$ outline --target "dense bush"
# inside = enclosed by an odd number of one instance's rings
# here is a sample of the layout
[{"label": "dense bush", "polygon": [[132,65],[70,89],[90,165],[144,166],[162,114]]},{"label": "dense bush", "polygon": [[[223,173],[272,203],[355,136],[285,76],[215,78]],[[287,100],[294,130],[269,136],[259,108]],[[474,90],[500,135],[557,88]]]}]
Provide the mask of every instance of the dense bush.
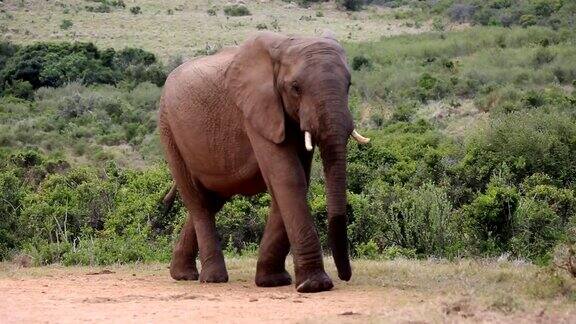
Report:
[{"label": "dense bush", "polygon": [[350,11],[358,11],[362,9],[363,1],[361,0],[338,0],[337,3],[344,9]]},{"label": "dense bush", "polygon": [[449,0],[445,1],[441,1],[432,7],[432,10],[439,11],[445,10],[452,20],[458,22],[469,22],[482,25],[498,25],[506,27],[517,25],[524,27],[535,25],[549,26],[553,28],[558,28],[561,26],[569,26],[573,27],[575,22],[572,18],[576,12],[576,5],[573,1],[521,0],[492,0],[488,1],[470,0]]},{"label": "dense bush", "polygon": [[39,43],[21,47],[16,50],[6,49],[2,54],[3,67],[0,71],[0,85],[4,89],[20,81],[29,82],[35,89],[44,86],[57,87],[72,81],[79,81],[85,84],[115,84],[121,81],[137,83],[147,81],[162,85],[165,78],[165,73],[161,65],[157,63],[154,55],[139,49],[127,48],[118,52],[112,49],[100,51],[92,43]]},{"label": "dense bush", "polygon": [[[326,2],[328,0],[296,0],[298,1],[294,1],[301,7],[306,8],[310,7],[311,4],[316,3],[322,2]],[[289,2],[291,1],[284,0],[282,1]]]},{"label": "dense bush", "polygon": [[73,22],[71,20],[65,19],[63,19],[61,24],[60,27],[61,29],[65,30],[69,29],[73,26]]},{"label": "dense bush", "polygon": [[[120,169],[112,163],[103,168],[55,168],[60,162],[32,151],[15,152],[7,157],[9,162],[0,169],[0,185],[3,189],[2,199],[9,203],[0,205],[4,216],[0,225],[0,257],[5,258],[16,247],[35,257],[35,262],[41,264],[54,262],[96,264],[165,259],[169,256],[171,236],[182,220],[181,208],[176,209],[167,217],[161,201],[163,190],[157,189],[169,187],[171,180],[166,168],[153,168],[145,172]],[[171,221],[163,223],[157,220],[168,217]],[[166,234],[159,238],[158,233]]]},{"label": "dense bush", "polygon": [[428,183],[419,188],[411,190],[401,186],[388,186],[382,183],[374,182],[368,192],[367,201],[369,201],[368,213],[377,217],[373,222],[372,226],[363,228],[374,228],[374,236],[369,238],[368,242],[371,240],[378,243],[381,250],[391,246],[396,246],[415,251],[416,254],[424,256],[431,255],[449,256],[459,248],[457,244],[460,240],[459,233],[455,227],[453,213],[453,208],[445,190]]},{"label": "dense bush", "polygon": [[138,6],[134,6],[130,8],[130,12],[135,15],[141,14],[142,12],[141,8]]},{"label": "dense bush", "polygon": [[108,4],[104,3],[102,3],[97,6],[85,6],[85,10],[89,12],[100,13],[109,13],[113,10],[111,8]]},{"label": "dense bush", "polygon": [[369,58],[368,58],[364,56],[360,55],[361,56],[357,56],[353,57],[351,66],[353,70],[355,70],[357,71],[363,68],[371,68],[372,64]]},{"label": "dense bush", "polygon": [[242,5],[235,4],[231,5],[228,5],[223,8],[224,14],[227,16],[246,16],[251,14],[249,10],[246,6]]},{"label": "dense bush", "polygon": [[573,153],[576,149],[576,126],[574,117],[562,112],[543,111],[516,112],[493,119],[489,125],[477,132],[467,145],[467,152],[462,162],[462,166],[470,180],[469,185],[474,188],[481,188],[481,184],[487,183],[493,172],[497,170],[504,164],[510,171],[512,180],[516,183],[520,183],[526,178],[536,173],[545,173],[563,185],[569,186],[574,184],[576,180],[576,166],[573,162]]},{"label": "dense bush", "polygon": [[99,4],[96,6],[85,6],[86,11],[90,12],[103,13],[107,13],[111,12],[113,8],[118,8],[122,9],[126,7],[125,1],[121,0],[92,0],[92,2],[95,2]]}]

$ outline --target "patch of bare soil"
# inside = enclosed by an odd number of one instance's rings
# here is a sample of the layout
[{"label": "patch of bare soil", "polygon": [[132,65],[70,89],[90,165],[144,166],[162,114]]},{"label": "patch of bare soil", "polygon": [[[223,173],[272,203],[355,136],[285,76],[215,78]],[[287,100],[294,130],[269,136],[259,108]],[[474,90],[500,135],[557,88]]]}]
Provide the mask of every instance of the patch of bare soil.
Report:
[{"label": "patch of bare soil", "polygon": [[13,274],[0,276],[0,288],[2,299],[0,306],[0,323],[11,323],[134,322],[164,323],[169,322],[211,322],[224,323],[287,322],[409,322],[414,323],[457,322],[540,322],[549,323],[568,322],[576,320],[576,312],[556,312],[545,309],[523,310],[519,312],[509,313],[486,307],[470,298],[442,293],[436,295],[400,286],[372,286],[338,282],[332,291],[315,294],[298,294],[292,286],[276,288],[258,288],[250,281],[238,279],[226,284],[203,284],[196,282],[177,282],[170,279],[167,270],[163,267],[154,271],[140,271],[123,268],[111,270],[103,269],[98,270],[83,268],[46,269],[36,274]]}]

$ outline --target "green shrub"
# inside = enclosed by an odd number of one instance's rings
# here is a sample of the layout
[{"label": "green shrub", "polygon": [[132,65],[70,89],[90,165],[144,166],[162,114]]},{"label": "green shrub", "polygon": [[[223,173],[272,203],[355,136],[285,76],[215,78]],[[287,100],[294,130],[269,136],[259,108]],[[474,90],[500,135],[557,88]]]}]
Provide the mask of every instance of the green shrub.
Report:
[{"label": "green shrub", "polygon": [[23,190],[21,182],[13,171],[6,171],[4,172],[0,172],[0,214],[4,216],[0,218],[0,260],[4,260],[8,258],[11,252],[19,246],[20,240],[17,227],[20,210],[22,206],[22,199],[25,191]]},{"label": "green shrub", "polygon": [[0,41],[0,71],[3,69],[7,61],[18,51],[20,47],[17,45],[10,42],[2,41]]},{"label": "green shrub", "polygon": [[475,13],[477,9],[476,6],[469,4],[455,3],[448,9],[448,13],[452,21],[460,23],[470,22]]},{"label": "green shrub", "polygon": [[559,216],[545,203],[529,198],[524,198],[519,201],[518,207],[514,214],[513,236],[511,240],[511,250],[517,256],[537,261],[538,263],[545,264],[552,258],[553,249],[562,235],[562,222]]},{"label": "green shrub", "polygon": [[216,220],[223,246],[228,246],[238,253],[247,248],[247,244],[251,242],[257,243],[261,239],[264,229],[266,219],[268,215],[268,206],[270,202],[270,196],[266,194],[250,198],[241,197],[235,198],[228,202],[218,214]]},{"label": "green shrub", "polygon": [[547,205],[555,214],[559,216],[561,221],[564,223],[568,222],[571,216],[576,214],[576,197],[573,190],[566,188],[558,188],[557,186],[550,184],[539,184],[532,186],[527,184],[533,177],[533,176],[526,178],[522,186],[525,196]]},{"label": "green shrub", "polygon": [[65,30],[69,29],[73,26],[73,22],[71,20],[65,19],[63,19],[61,24],[60,27],[61,29]]},{"label": "green shrub", "polygon": [[29,82],[35,89],[44,86],[57,87],[69,82],[79,80],[85,84],[101,83],[110,84],[115,84],[123,79],[133,82],[149,81],[162,85],[165,78],[165,73],[162,66],[157,63],[154,55],[139,49],[128,48],[117,52],[111,49],[103,51],[98,50],[92,43],[37,43],[32,45],[28,45],[20,48],[7,59],[4,67],[0,72],[0,84],[12,83],[18,80]]},{"label": "green shrub", "polygon": [[110,6],[106,3],[102,3],[97,6],[85,6],[85,10],[89,12],[100,13],[109,13],[112,11]]},{"label": "green shrub", "polygon": [[414,259],[417,257],[417,253],[414,249],[404,248],[393,245],[392,246],[386,247],[382,253],[385,259],[390,260],[392,260],[400,258],[409,259]]},{"label": "green shrub", "polygon": [[362,0],[338,0],[337,2],[339,6],[348,11],[360,11],[362,8]]},{"label": "green shrub", "polygon": [[[470,179],[469,186],[476,188],[478,183],[486,183],[494,171],[504,164],[510,169],[515,183],[520,183],[525,178],[535,173],[545,173],[564,184],[573,183],[576,178],[576,168],[571,157],[576,148],[574,140],[576,136],[576,124],[573,118],[561,112],[550,113],[542,111],[516,112],[492,119],[488,125],[478,130],[470,139],[466,146],[466,155],[462,161],[462,167],[468,179]],[[535,99],[527,99],[526,102],[531,106],[539,106],[541,102]],[[551,100],[546,97],[545,101]]]},{"label": "green shrub", "polygon": [[497,255],[509,250],[509,244],[513,235],[514,215],[518,206],[519,200],[519,195],[516,189],[505,184],[493,181],[488,186],[485,193],[479,195],[468,205],[464,207],[464,212],[474,244],[478,245],[478,250],[491,255]]},{"label": "green shrub", "polygon": [[215,16],[217,15],[217,11],[216,8],[210,8],[206,11],[209,16]]},{"label": "green shrub", "polygon": [[301,7],[306,8],[311,7],[309,6],[313,3],[316,3],[324,1],[325,0],[296,0],[295,2]]},{"label": "green shrub", "polygon": [[413,119],[416,113],[418,107],[417,106],[413,104],[408,103],[396,107],[390,119],[393,122],[411,122]]},{"label": "green shrub", "polygon": [[110,5],[116,7],[121,8],[125,8],[126,6],[125,2],[122,0],[111,0],[113,1],[109,1]]},{"label": "green shrub", "polygon": [[150,65],[156,63],[156,58],[154,54],[150,53],[138,48],[126,48],[117,52],[113,52],[110,54],[112,57],[111,63],[117,68],[124,69],[132,65]]},{"label": "green shrub", "polygon": [[11,95],[18,98],[29,100],[33,98],[34,94],[34,89],[31,83],[27,81],[15,80],[12,84],[8,84],[4,91],[4,95]]},{"label": "green shrub", "polygon": [[522,1],[510,1],[506,0],[498,1],[486,1],[465,0],[461,1],[441,1],[433,6],[433,11],[440,12],[445,12],[453,21],[461,23],[468,22],[484,25],[501,25],[507,27],[514,25],[519,25],[525,27],[536,25],[545,25],[553,28],[557,28],[571,24],[569,16],[574,13],[574,9],[573,4],[565,1],[542,1],[538,0]]},{"label": "green shrub", "polygon": [[548,48],[544,47],[541,47],[535,54],[533,60],[535,67],[539,68],[546,64],[550,63],[554,60],[555,56]]},{"label": "green shrub", "polygon": [[370,240],[369,242],[365,243],[361,243],[355,247],[355,254],[357,257],[369,259],[376,259],[379,255],[379,250],[378,246],[374,241]]},{"label": "green shrub", "polygon": [[369,69],[372,67],[372,63],[369,58],[366,57],[362,55],[358,55],[360,56],[355,56],[353,57],[351,66],[353,70],[358,71],[364,68]]},{"label": "green shrub", "polygon": [[234,5],[230,5],[224,6],[223,10],[225,15],[228,16],[244,16],[251,15],[251,14],[247,7],[243,5],[233,4]]},{"label": "green shrub", "polygon": [[451,223],[453,210],[450,202],[444,189],[430,184],[425,184],[421,188],[410,190],[399,186],[389,187],[375,184],[369,191],[368,200],[372,202],[368,208],[370,214],[379,215],[377,239],[383,247],[394,246],[415,250],[419,255],[432,255],[445,256],[452,252],[451,249],[459,244],[459,233],[453,229],[455,225]]},{"label": "green shrub", "polygon": [[138,6],[134,6],[130,8],[130,12],[135,15],[141,14],[142,12],[141,8]]}]

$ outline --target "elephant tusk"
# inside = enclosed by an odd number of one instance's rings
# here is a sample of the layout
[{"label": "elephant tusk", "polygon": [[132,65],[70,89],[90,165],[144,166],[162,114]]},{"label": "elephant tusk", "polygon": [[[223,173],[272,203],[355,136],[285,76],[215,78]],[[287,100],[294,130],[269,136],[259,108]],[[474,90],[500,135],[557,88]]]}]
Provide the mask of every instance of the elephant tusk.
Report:
[{"label": "elephant tusk", "polygon": [[305,136],[304,138],[305,142],[305,146],[308,152],[313,150],[312,140],[311,139],[311,134],[307,131],[305,131]]},{"label": "elephant tusk", "polygon": [[362,144],[366,144],[370,142],[370,138],[363,137],[362,135],[361,135],[354,129],[352,133],[352,137],[359,143]]}]

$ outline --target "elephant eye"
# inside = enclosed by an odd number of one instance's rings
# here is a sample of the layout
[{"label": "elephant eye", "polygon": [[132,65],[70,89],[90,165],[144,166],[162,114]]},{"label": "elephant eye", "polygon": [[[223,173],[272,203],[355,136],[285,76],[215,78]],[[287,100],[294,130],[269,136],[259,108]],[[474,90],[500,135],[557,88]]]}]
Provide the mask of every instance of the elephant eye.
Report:
[{"label": "elephant eye", "polygon": [[295,94],[300,95],[301,93],[301,89],[299,85],[295,82],[293,82],[291,88],[292,90]]}]

